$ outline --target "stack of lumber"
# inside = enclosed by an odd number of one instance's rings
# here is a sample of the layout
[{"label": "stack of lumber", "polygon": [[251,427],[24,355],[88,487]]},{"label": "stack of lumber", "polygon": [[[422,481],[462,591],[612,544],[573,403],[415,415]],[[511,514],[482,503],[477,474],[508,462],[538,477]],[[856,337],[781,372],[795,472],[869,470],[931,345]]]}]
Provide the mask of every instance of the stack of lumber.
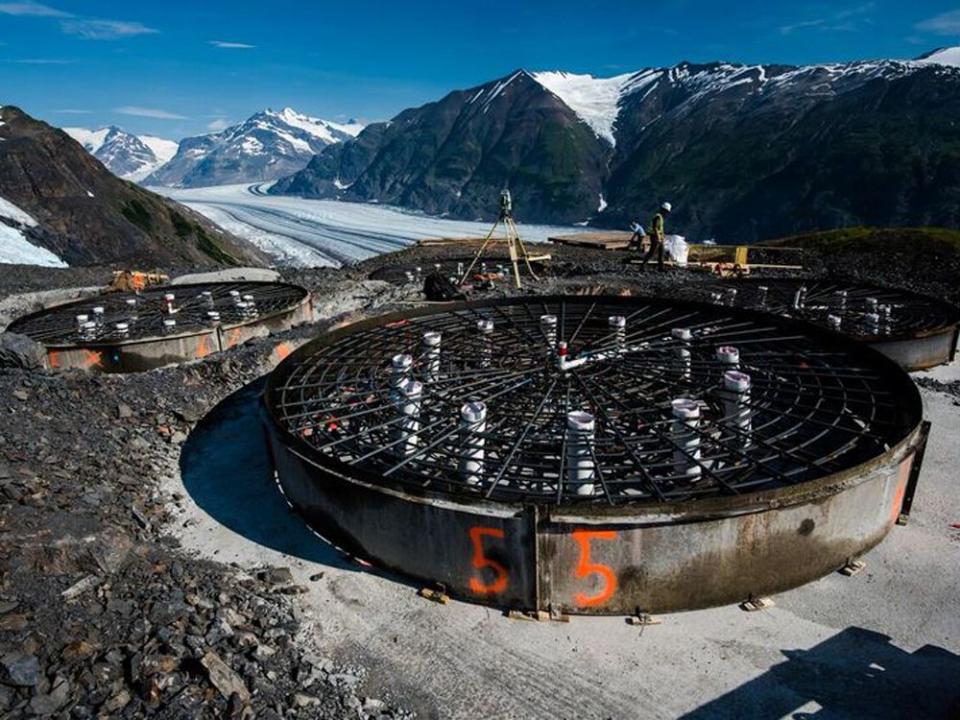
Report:
[{"label": "stack of lumber", "polygon": [[628,232],[614,231],[598,231],[552,236],[547,239],[551,242],[561,244],[604,250],[622,250],[627,248],[632,234]]}]

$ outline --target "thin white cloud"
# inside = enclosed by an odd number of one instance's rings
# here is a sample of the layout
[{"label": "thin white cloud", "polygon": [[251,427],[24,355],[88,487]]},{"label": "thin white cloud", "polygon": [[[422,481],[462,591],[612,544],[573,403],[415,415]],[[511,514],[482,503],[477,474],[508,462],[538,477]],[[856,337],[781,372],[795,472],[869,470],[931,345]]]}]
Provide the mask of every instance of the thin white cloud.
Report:
[{"label": "thin white cloud", "polygon": [[9,15],[24,16],[47,17],[73,17],[71,13],[62,11],[43,4],[32,2],[20,2],[18,3],[0,3],[0,13]]},{"label": "thin white cloud", "polygon": [[230,124],[228,120],[224,118],[218,118],[213,120],[206,125],[207,129],[213,132],[218,132],[223,130],[227,128]]},{"label": "thin white cloud", "polygon": [[846,8],[822,17],[805,20],[779,26],[780,35],[790,35],[799,30],[815,29],[824,32],[848,32],[861,30],[860,23],[867,24],[871,23],[870,19],[863,16],[875,9],[875,2],[868,2],[859,5]]},{"label": "thin white cloud", "polygon": [[808,28],[819,27],[823,25],[828,21],[824,18],[814,19],[815,20],[802,21],[795,23],[784,25],[779,28],[781,35],[789,35],[796,31]]},{"label": "thin white cloud", "polygon": [[256,47],[255,45],[238,42],[228,41],[212,40],[207,43],[217,48],[232,49],[252,49]]},{"label": "thin white cloud", "polygon": [[919,31],[942,35],[955,35],[960,36],[960,9],[944,13],[917,23],[914,27]]},{"label": "thin white cloud", "polygon": [[123,107],[114,108],[114,112],[125,115],[158,119],[173,120],[183,120],[188,118],[182,115],[159,109],[136,106],[121,106]]},{"label": "thin white cloud", "polygon": [[16,64],[37,65],[62,65],[73,64],[74,60],[45,58],[25,58],[23,59],[16,59],[9,61]]},{"label": "thin white cloud", "polygon": [[127,21],[92,19],[78,19],[61,21],[61,27],[64,33],[78,36],[86,39],[109,40],[141,35],[158,33],[159,31],[134,21]]}]

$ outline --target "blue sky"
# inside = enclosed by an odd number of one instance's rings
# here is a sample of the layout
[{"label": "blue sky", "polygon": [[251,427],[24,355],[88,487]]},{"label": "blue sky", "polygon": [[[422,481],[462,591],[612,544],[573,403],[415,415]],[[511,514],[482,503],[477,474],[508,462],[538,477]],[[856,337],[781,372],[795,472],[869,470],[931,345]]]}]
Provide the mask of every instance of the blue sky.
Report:
[{"label": "blue sky", "polygon": [[451,89],[469,87],[517,69],[557,69],[611,75],[647,66],[713,60],[794,64],[885,57],[907,58],[943,45],[960,45],[960,2],[766,2],[719,3],[714,0],[662,0],[658,2],[500,2],[404,2],[180,1],[122,3],[93,1],[0,2],[0,104],[15,104],[53,124],[95,127],[113,123],[137,133],[147,132],[177,139],[239,121],[261,108],[289,106],[326,119],[387,119],[404,108],[433,100]]}]

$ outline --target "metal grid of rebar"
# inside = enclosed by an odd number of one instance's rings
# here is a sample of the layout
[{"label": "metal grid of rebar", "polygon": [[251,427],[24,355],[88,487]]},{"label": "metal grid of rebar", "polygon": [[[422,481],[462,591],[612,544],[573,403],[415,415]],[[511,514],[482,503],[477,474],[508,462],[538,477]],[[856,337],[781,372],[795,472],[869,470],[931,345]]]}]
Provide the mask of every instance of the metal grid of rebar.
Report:
[{"label": "metal grid of rebar", "polygon": [[[422,492],[544,504],[581,502],[670,501],[783,487],[839,472],[878,456],[906,436],[914,420],[898,401],[899,383],[910,381],[873,352],[799,323],[741,310],[653,299],[559,297],[514,299],[361,324],[320,338],[277,370],[268,389],[268,405],[276,423],[302,443],[319,465],[382,485]],[[730,371],[746,376],[749,393],[730,392]],[[477,422],[477,402],[486,408],[483,423]],[[555,336],[544,315],[556,317]],[[427,343],[425,333],[440,334]]]},{"label": "metal grid of rebar", "polygon": [[860,339],[898,339],[923,336],[954,325],[960,320],[958,311],[942,301],[907,291],[839,280],[787,279],[764,278],[734,281],[700,291],[701,297],[716,303],[765,311],[806,320]]},{"label": "metal grid of rebar", "polygon": [[[437,272],[457,283],[473,259],[471,256],[451,259],[426,259],[420,263],[399,265],[393,264],[377,269],[370,274],[370,279],[388,282],[395,284],[412,283],[422,283],[427,275]],[[500,257],[494,256],[481,259],[471,273],[474,277],[496,273],[508,279],[513,270],[508,256]],[[543,262],[531,262],[532,267],[538,275],[549,275],[549,269]]]},{"label": "metal grid of rebar", "polygon": [[112,343],[200,331],[218,326],[229,327],[250,323],[296,307],[308,295],[305,289],[283,282],[231,282],[152,287],[138,293],[128,292],[109,293],[73,303],[52,307],[16,320],[8,327],[9,331],[26,335],[38,342],[55,346]]}]

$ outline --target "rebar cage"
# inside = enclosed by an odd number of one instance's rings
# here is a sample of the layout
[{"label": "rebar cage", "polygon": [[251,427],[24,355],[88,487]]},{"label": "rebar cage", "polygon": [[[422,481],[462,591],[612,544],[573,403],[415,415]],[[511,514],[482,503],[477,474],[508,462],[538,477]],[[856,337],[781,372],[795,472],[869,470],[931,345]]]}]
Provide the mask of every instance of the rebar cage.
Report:
[{"label": "rebar cage", "polygon": [[[471,255],[457,258],[427,258],[417,263],[392,264],[376,269],[369,274],[369,279],[388,282],[393,284],[414,283],[422,283],[427,275],[436,272],[454,282],[458,283],[473,259]],[[509,281],[513,271],[509,256],[492,255],[482,258],[476,265],[471,273],[472,277],[496,274]],[[530,264],[538,276],[549,276],[553,274],[547,264],[533,260]]]},{"label": "rebar cage", "polygon": [[19,318],[9,325],[8,331],[22,334],[49,347],[114,345],[158,337],[194,333],[218,327],[227,328],[258,322],[294,308],[309,295],[303,288],[285,283],[242,281],[231,282],[175,285],[149,288],[138,293],[126,292],[109,293],[53,307]]},{"label": "rebar cage", "polygon": [[706,288],[698,293],[702,299],[730,306],[745,307],[802,319],[836,330],[862,341],[885,341],[920,338],[947,331],[952,332],[960,321],[960,310],[938,299],[903,290],[836,279],[764,278],[749,278],[730,281],[719,287]]},{"label": "rebar cage", "polygon": [[569,296],[507,299],[480,303],[461,303],[365,321],[322,336],[289,357],[271,377],[265,399],[276,428],[311,462],[342,476],[418,494],[542,505],[657,503],[736,495],[796,485],[853,468],[888,451],[913,430],[921,418],[919,395],[907,376],[882,355],[837,335],[797,321],[751,311],[676,300]]}]

